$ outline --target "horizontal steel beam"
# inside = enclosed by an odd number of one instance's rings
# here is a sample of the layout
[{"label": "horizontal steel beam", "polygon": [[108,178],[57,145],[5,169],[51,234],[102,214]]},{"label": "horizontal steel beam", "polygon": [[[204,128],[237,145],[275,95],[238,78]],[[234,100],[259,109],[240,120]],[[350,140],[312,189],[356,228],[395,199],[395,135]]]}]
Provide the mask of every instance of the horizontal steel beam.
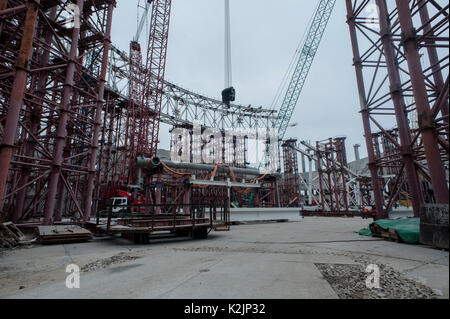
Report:
[{"label": "horizontal steel beam", "polygon": [[228,181],[216,181],[202,180],[190,179],[189,182],[192,185],[201,185],[216,186],[231,187],[252,188],[261,188],[261,184],[245,183],[236,182]]}]

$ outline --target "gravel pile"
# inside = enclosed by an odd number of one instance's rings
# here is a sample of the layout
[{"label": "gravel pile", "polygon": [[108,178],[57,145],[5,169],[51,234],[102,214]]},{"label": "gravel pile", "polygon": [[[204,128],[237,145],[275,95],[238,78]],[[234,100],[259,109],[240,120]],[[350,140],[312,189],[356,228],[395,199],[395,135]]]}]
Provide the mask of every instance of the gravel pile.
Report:
[{"label": "gravel pile", "polygon": [[81,272],[87,272],[94,271],[100,269],[105,268],[111,265],[122,263],[131,260],[135,260],[142,257],[128,255],[125,253],[120,253],[120,254],[110,257],[98,260],[87,264],[82,267],[81,268]]},{"label": "gravel pile", "polygon": [[384,265],[379,265],[380,277],[380,288],[373,288],[371,289],[366,287],[366,280],[373,272],[366,272],[366,266],[372,263],[366,263],[361,265],[339,264],[326,264],[318,263],[315,264],[340,298],[343,299],[436,299],[437,295],[428,287],[405,277],[400,273],[388,266]]}]

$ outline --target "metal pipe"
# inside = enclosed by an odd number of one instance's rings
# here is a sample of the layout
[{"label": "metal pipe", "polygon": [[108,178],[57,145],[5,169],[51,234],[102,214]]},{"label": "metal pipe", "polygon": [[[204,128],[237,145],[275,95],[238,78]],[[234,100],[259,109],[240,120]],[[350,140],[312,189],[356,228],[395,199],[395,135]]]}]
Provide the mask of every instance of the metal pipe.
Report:
[{"label": "metal pipe", "polygon": [[358,161],[360,160],[360,155],[359,150],[360,146],[359,144],[355,144],[354,147],[355,156],[355,160]]},{"label": "metal pipe", "polygon": [[310,157],[308,157],[309,164],[308,181],[308,205],[311,206],[312,204],[312,168],[313,170],[312,166],[313,160],[311,155]]},{"label": "metal pipe", "polygon": [[[211,171],[215,170],[215,165],[207,164],[189,163],[181,162],[177,163],[167,160],[161,160],[156,157],[151,159],[140,157],[137,160],[137,167],[146,167],[151,169],[155,169],[160,166],[162,162],[169,167],[175,169],[186,169],[190,170]],[[240,168],[232,167],[234,174],[257,176],[264,174],[257,169],[250,168]],[[223,167],[218,167],[218,173],[229,173],[229,167]],[[281,177],[281,174],[277,173],[271,174],[271,176],[277,177]]]},{"label": "metal pipe", "polygon": [[305,173],[306,171],[306,159],[304,154],[301,154],[302,171],[302,173]]}]

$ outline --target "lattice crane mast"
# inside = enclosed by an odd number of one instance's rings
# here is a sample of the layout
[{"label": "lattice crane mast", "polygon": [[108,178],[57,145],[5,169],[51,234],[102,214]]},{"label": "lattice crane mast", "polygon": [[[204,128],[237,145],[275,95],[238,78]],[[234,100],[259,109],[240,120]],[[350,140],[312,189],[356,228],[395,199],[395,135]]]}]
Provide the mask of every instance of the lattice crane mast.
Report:
[{"label": "lattice crane mast", "polygon": [[275,128],[278,129],[278,135],[280,140],[283,139],[302,90],[309,72],[323,35],[335,4],[336,0],[320,0],[320,1],[313,17],[312,23],[309,28],[304,42],[300,52],[300,55],[281,106],[275,124]]},{"label": "lattice crane mast", "polygon": [[[171,6],[171,0],[145,0],[142,6],[140,1],[137,9],[144,9],[138,20],[136,33],[130,44],[129,71],[129,94],[127,124],[126,134],[125,138],[128,151],[127,157],[122,163],[122,177],[130,184],[136,183],[137,177],[136,158],[143,156],[152,157],[156,155],[158,143],[160,118],[168,38]],[[151,18],[147,51],[147,58],[144,66],[141,47],[139,40],[149,13],[151,8]]]},{"label": "lattice crane mast", "polygon": [[137,156],[151,157],[156,156],[159,136],[160,119],[163,93],[166,60],[169,30],[171,6],[172,0],[152,0],[152,9],[151,20],[147,52],[146,66],[144,71],[142,99],[141,100],[141,113],[139,116],[139,132],[137,144]]},{"label": "lattice crane mast", "polygon": [[[127,119],[125,135],[125,147],[128,151],[125,160],[122,162],[121,171],[122,180],[131,183],[136,181],[137,173],[135,165],[135,160],[137,156],[137,150],[140,122],[140,115],[142,111],[141,105],[143,90],[143,66],[141,46],[139,42],[139,39],[148,16],[153,0],[143,0],[145,4],[141,5],[141,0],[138,4],[138,21],[136,33],[133,39],[130,43],[129,52],[129,96],[127,110]],[[139,9],[144,9],[139,18]]]}]

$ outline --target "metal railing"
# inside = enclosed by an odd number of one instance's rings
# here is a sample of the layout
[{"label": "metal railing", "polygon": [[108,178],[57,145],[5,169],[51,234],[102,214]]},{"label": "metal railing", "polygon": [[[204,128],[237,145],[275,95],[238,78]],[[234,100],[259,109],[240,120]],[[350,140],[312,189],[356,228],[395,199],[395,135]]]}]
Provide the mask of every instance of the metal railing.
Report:
[{"label": "metal railing", "polygon": [[[97,211],[97,217],[96,224],[99,225],[102,217],[107,217],[107,224],[106,231],[110,230],[113,218],[123,221],[127,221],[131,224],[134,222],[145,221],[151,225],[150,230],[153,231],[156,223],[162,220],[170,222],[175,231],[178,224],[177,222],[183,220],[190,220],[191,222],[185,226],[195,228],[199,221],[204,222],[207,218],[210,229],[219,230],[229,230],[230,222],[230,211],[226,201],[217,201],[217,202],[186,204],[155,204],[133,205],[112,205],[114,204],[104,205],[103,210]],[[119,212],[115,213],[114,208],[121,208]]]}]

